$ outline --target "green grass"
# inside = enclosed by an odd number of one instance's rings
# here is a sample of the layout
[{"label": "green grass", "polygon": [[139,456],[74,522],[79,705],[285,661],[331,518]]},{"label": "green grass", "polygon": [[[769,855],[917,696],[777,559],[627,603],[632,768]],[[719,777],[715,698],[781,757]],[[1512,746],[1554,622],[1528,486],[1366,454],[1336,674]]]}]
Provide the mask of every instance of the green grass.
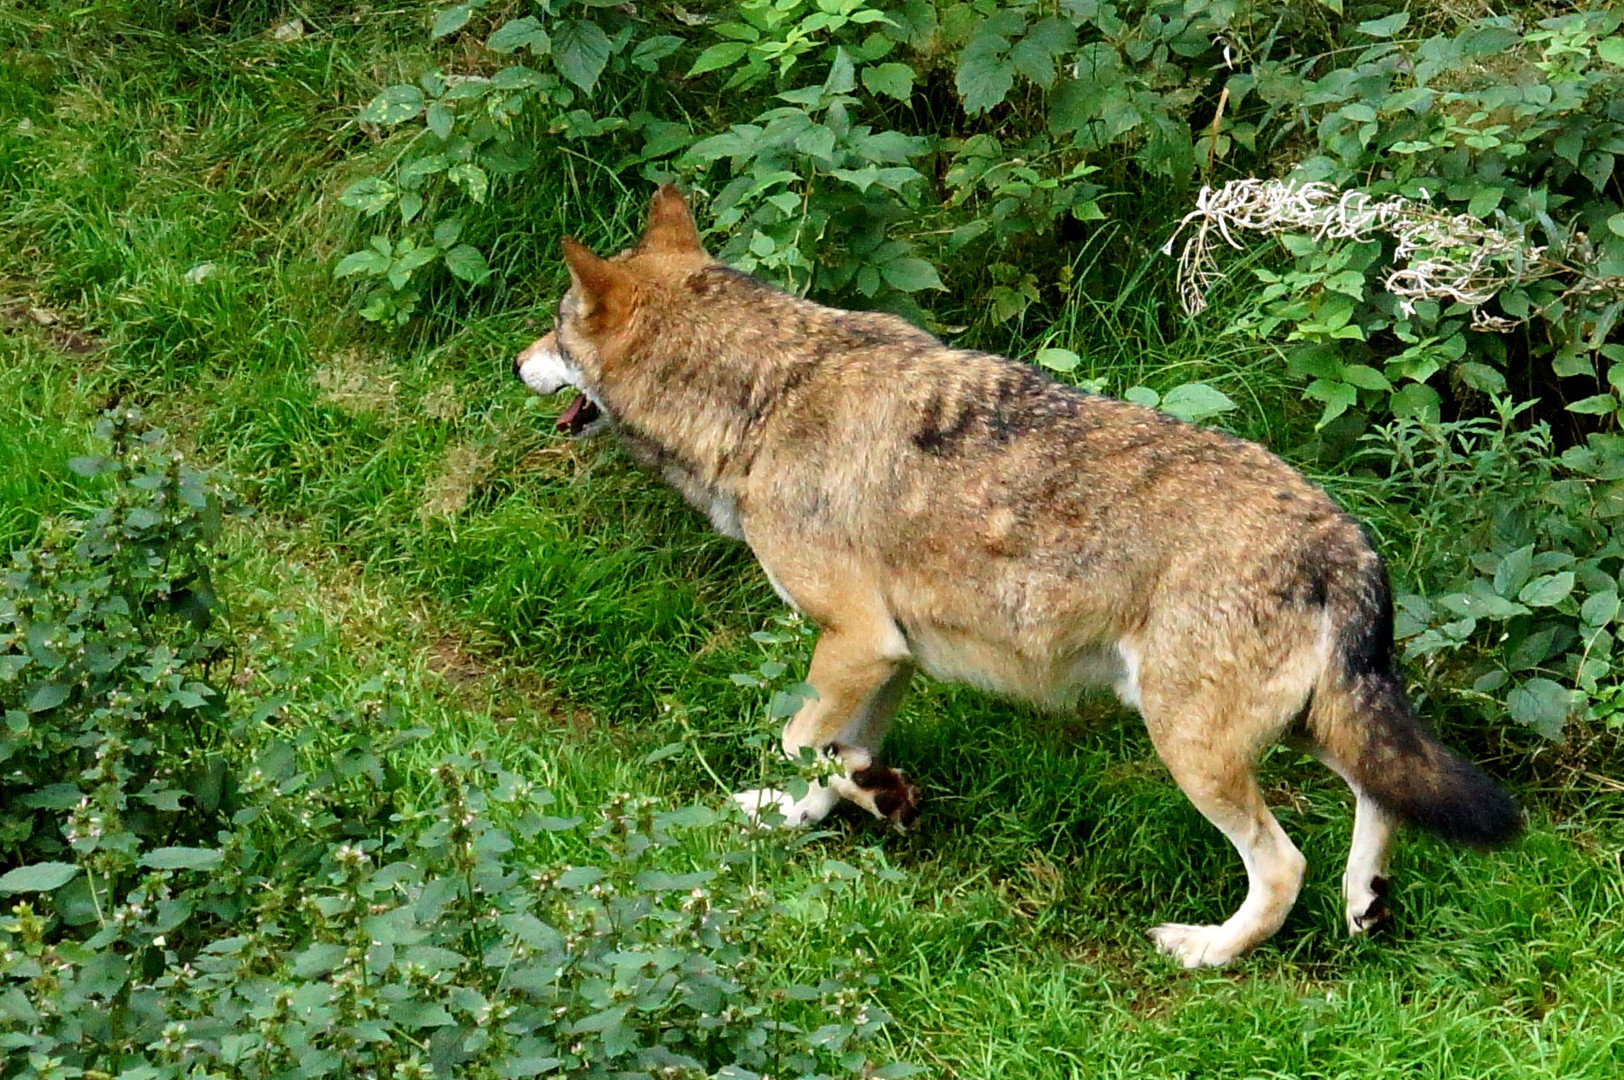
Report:
[{"label": "green grass", "polygon": [[[314,32],[296,43],[270,40],[271,9],[245,6],[223,30],[181,25],[159,11],[105,4],[76,18],[36,3],[0,36],[0,293],[8,298],[0,355],[0,538],[9,549],[87,495],[64,463],[87,447],[94,414],[110,402],[140,404],[198,457],[227,468],[260,511],[236,536],[236,586],[331,637],[337,653],[321,677],[343,684],[390,672],[433,735],[407,751],[407,771],[479,743],[580,809],[624,789],[716,802],[724,795],[692,751],[647,764],[643,756],[685,734],[729,787],[750,781],[760,701],[725,678],[762,658],[749,635],[780,609],[751,560],[605,443],[563,444],[550,431],[550,408],[511,383],[507,358],[547,322],[560,277],[551,252],[561,231],[623,237],[643,196],[575,156],[549,155],[502,195],[485,224],[498,277],[482,291],[444,288],[418,324],[395,337],[362,323],[327,269],[357,227],[335,199],[362,157],[382,153],[352,123],[356,106],[423,47],[420,9],[353,20],[338,6],[306,12]],[[867,877],[821,910],[787,911],[779,955],[786,968],[815,973],[822,959],[861,948],[875,957],[896,1055],[949,1077],[1617,1075],[1624,1062],[1623,804],[1616,789],[1525,790],[1534,827],[1520,847],[1485,858],[1406,836],[1395,866],[1397,928],[1373,942],[1343,937],[1338,882],[1352,818],[1346,791],[1317,768],[1280,753],[1265,770],[1272,800],[1312,863],[1303,899],[1278,938],[1225,972],[1185,974],[1151,952],[1142,931],[1161,920],[1220,920],[1240,899],[1240,862],[1167,781],[1137,721],[1098,701],[1076,718],[1045,717],[961,689],[921,684],[903,713],[890,752],[923,783],[930,803],[918,833],[899,837],[847,816],[775,872],[785,887],[815,875],[818,853],[902,869],[902,882]],[[1154,281],[1110,302],[1078,296],[1060,322],[980,344],[1026,354],[1052,334],[1118,388],[1208,378],[1243,405],[1233,427],[1291,452],[1307,428],[1274,358],[1232,346],[1211,322],[1169,330]],[[66,327],[96,340],[94,353],[64,350]],[[1079,260],[1116,258],[1105,241]]]}]

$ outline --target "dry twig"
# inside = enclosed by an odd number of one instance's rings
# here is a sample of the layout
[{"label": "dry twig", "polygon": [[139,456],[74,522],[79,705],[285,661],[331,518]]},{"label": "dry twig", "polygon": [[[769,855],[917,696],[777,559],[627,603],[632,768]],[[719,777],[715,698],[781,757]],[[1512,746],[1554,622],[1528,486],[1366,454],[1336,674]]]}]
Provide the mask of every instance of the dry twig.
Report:
[{"label": "dry twig", "polygon": [[1223,275],[1212,253],[1214,234],[1231,247],[1240,248],[1235,232],[1304,233],[1317,240],[1369,241],[1379,232],[1394,239],[1393,265],[1382,284],[1408,313],[1419,300],[1454,301],[1473,308],[1473,326],[1482,330],[1507,331],[1526,321],[1487,314],[1476,309],[1509,286],[1562,275],[1576,278],[1559,297],[1604,294],[1624,299],[1624,278],[1595,273],[1596,256],[1582,233],[1576,234],[1565,259],[1554,256],[1549,249],[1508,234],[1468,214],[1446,215],[1399,195],[1379,201],[1358,190],[1342,191],[1327,183],[1248,179],[1200,189],[1196,209],[1186,216],[1162,250],[1168,255],[1187,226],[1196,225],[1179,254],[1179,289],[1183,309],[1193,316],[1206,308],[1206,295]]}]

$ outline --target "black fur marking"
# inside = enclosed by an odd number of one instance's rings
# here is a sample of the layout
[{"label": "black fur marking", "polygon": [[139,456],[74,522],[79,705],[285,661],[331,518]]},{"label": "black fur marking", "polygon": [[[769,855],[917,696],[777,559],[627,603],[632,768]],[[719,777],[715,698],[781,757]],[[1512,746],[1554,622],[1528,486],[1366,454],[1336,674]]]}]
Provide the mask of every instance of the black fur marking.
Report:
[{"label": "black fur marking", "polygon": [[1061,420],[1074,420],[1081,415],[1088,395],[1050,380],[1029,365],[1008,362],[985,388],[967,387],[960,388],[957,399],[949,404],[938,394],[931,397],[922,410],[921,424],[911,439],[916,448],[935,456],[947,456],[967,451],[973,434],[983,436],[990,449],[1000,448],[1034,432],[1047,430]]},{"label": "black fur marking", "polygon": [[888,767],[875,765],[851,774],[851,780],[872,795],[877,813],[904,829],[918,817],[918,802],[917,791],[902,773]]},{"label": "black fur marking", "polygon": [[1330,584],[1336,573],[1337,565],[1333,557],[1325,548],[1325,541],[1321,541],[1319,545],[1300,552],[1294,562],[1293,571],[1287,584],[1276,594],[1283,603],[1299,607],[1324,608],[1329,600]]},{"label": "black fur marking", "polygon": [[1365,930],[1369,931],[1389,925],[1392,921],[1392,910],[1390,898],[1390,880],[1382,875],[1371,878],[1370,886],[1374,898],[1363,913],[1358,916],[1359,921]]},{"label": "black fur marking", "polygon": [[[1393,650],[1394,610],[1391,588],[1385,566],[1379,562],[1373,572],[1367,574],[1362,582],[1359,600],[1360,617],[1344,629],[1342,647],[1345,674],[1356,678],[1369,675],[1391,675],[1395,672]],[[1321,566],[1320,571],[1324,589],[1323,577],[1329,568]]]},{"label": "black fur marking", "polygon": [[935,456],[946,456],[958,453],[977,419],[979,410],[973,402],[956,401],[957,411],[949,416],[947,406],[940,395],[934,395],[926,406],[924,418],[919,428],[912,437],[913,444],[920,450]]}]

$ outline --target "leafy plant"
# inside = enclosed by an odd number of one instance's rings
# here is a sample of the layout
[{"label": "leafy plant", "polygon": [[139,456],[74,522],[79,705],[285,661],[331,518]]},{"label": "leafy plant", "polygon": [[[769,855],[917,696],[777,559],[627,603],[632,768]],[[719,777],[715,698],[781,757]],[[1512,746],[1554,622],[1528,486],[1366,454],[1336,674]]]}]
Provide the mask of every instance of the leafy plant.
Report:
[{"label": "leafy plant", "polygon": [[1411,502],[1423,519],[1419,535],[1438,538],[1419,548],[1408,576],[1437,583],[1431,595],[1399,594],[1397,632],[1408,657],[1432,664],[1455,654],[1464,668],[1443,682],[1466,700],[1489,704],[1549,738],[1561,738],[1568,719],[1588,709],[1588,719],[1619,728],[1619,680],[1614,655],[1619,604],[1619,570],[1624,557],[1614,526],[1619,513],[1599,495],[1585,471],[1618,470],[1624,454],[1617,437],[1601,435],[1557,458],[1552,452],[1549,425],[1516,426],[1529,407],[1499,399],[1494,417],[1437,423],[1411,417],[1391,422],[1372,437],[1373,452],[1390,469],[1389,496]]},{"label": "leafy plant", "polygon": [[[475,223],[499,171],[481,164],[591,139],[594,157],[647,180],[680,178],[700,199],[725,261],[842,305],[890,308],[929,325],[925,295],[977,330],[1035,336],[1037,362],[1096,391],[1107,383],[1082,377],[1081,354],[1049,321],[1154,273],[1152,256],[1199,176],[1210,182],[1187,221],[1181,293],[1192,315],[1221,276],[1208,248],[1252,230],[1277,237],[1284,257],[1251,259],[1252,288],[1230,291],[1224,347],[1279,355],[1316,417],[1308,449],[1329,465],[1347,459],[1370,429],[1396,419],[1434,425],[1494,415],[1492,399],[1542,405],[1514,412],[1517,435],[1561,413],[1545,453],[1513,454],[1514,460],[1604,489],[1590,510],[1573,503],[1548,510],[1573,524],[1568,555],[1605,573],[1615,437],[1624,405],[1624,352],[1616,327],[1624,302],[1624,216],[1614,168],[1624,145],[1624,57],[1618,12],[1602,7],[1534,21],[1327,5],[1178,2],[753,0],[748,3],[641,15],[558,2],[533,5],[484,32],[484,49],[463,49],[480,72],[384,89],[362,119],[426,126],[400,142],[396,174],[359,181],[347,197],[367,213],[398,206],[402,221],[338,265],[375,283],[362,314],[404,321],[420,294],[419,275],[441,263],[475,281],[487,270],[465,233],[431,229],[430,217]],[[1209,381],[1168,388],[1118,387],[1129,398],[1199,422],[1226,413],[1235,403]],[[1145,261],[1115,259],[1114,277],[1088,264],[1079,279],[1070,252],[1101,229]],[[1604,696],[1560,650],[1537,662],[1527,675]],[[470,3],[441,12],[434,35],[473,37],[486,11]],[[1454,595],[1464,563],[1427,565],[1415,584],[1430,595]],[[604,45],[574,58],[577,38],[561,31],[569,19],[598,26]],[[1390,457],[1397,483],[1428,483],[1415,457]],[[1557,696],[1542,685],[1541,730],[1556,732]],[[1574,604],[1606,589],[1575,576]],[[1522,549],[1526,539],[1504,550],[1477,547],[1476,564]],[[1569,601],[1539,607],[1501,596],[1546,618]],[[497,65],[528,49],[536,67]],[[1519,694],[1518,718],[1536,715]]]},{"label": "leafy plant", "polygon": [[621,795],[566,817],[552,813],[554,798],[476,748],[442,758],[412,783],[404,752],[428,732],[410,726],[411,702],[382,676],[356,684],[311,677],[324,658],[320,639],[292,635],[284,619],[227,618],[216,588],[215,544],[230,495],[207,475],[192,470],[130,411],[118,410],[99,426],[110,452],[74,464],[106,484],[107,504],[85,520],[58,523],[37,548],[19,552],[0,592],[0,701],[7,823],[0,894],[12,899],[0,922],[0,1077],[233,1075],[247,1078],[371,1074],[511,1077],[624,1072],[670,1076],[904,1076],[908,1068],[871,1062],[871,1045],[887,1017],[868,1000],[874,978],[860,950],[803,984],[776,956],[777,938],[858,875],[854,867],[830,858],[805,886],[771,895],[754,883],[783,852],[715,842],[713,811]]}]

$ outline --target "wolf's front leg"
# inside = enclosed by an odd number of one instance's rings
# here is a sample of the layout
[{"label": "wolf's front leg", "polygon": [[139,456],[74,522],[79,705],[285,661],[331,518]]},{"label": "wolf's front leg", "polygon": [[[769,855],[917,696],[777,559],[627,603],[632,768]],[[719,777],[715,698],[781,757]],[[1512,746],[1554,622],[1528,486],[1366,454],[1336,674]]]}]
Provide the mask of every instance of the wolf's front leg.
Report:
[{"label": "wolf's front leg", "polygon": [[912,672],[905,640],[890,619],[859,629],[845,627],[824,631],[814,651],[808,681],[818,696],[806,702],[785,727],[781,741],[786,754],[796,760],[805,748],[840,759],[842,774],[812,785],[801,800],[771,789],[756,789],[733,796],[749,815],[756,818],[769,806],[782,812],[785,826],[811,825],[822,819],[843,798],[853,801],[876,816],[904,828],[917,816],[917,792],[901,772],[874,763],[873,757],[890,720],[901,701]]}]

